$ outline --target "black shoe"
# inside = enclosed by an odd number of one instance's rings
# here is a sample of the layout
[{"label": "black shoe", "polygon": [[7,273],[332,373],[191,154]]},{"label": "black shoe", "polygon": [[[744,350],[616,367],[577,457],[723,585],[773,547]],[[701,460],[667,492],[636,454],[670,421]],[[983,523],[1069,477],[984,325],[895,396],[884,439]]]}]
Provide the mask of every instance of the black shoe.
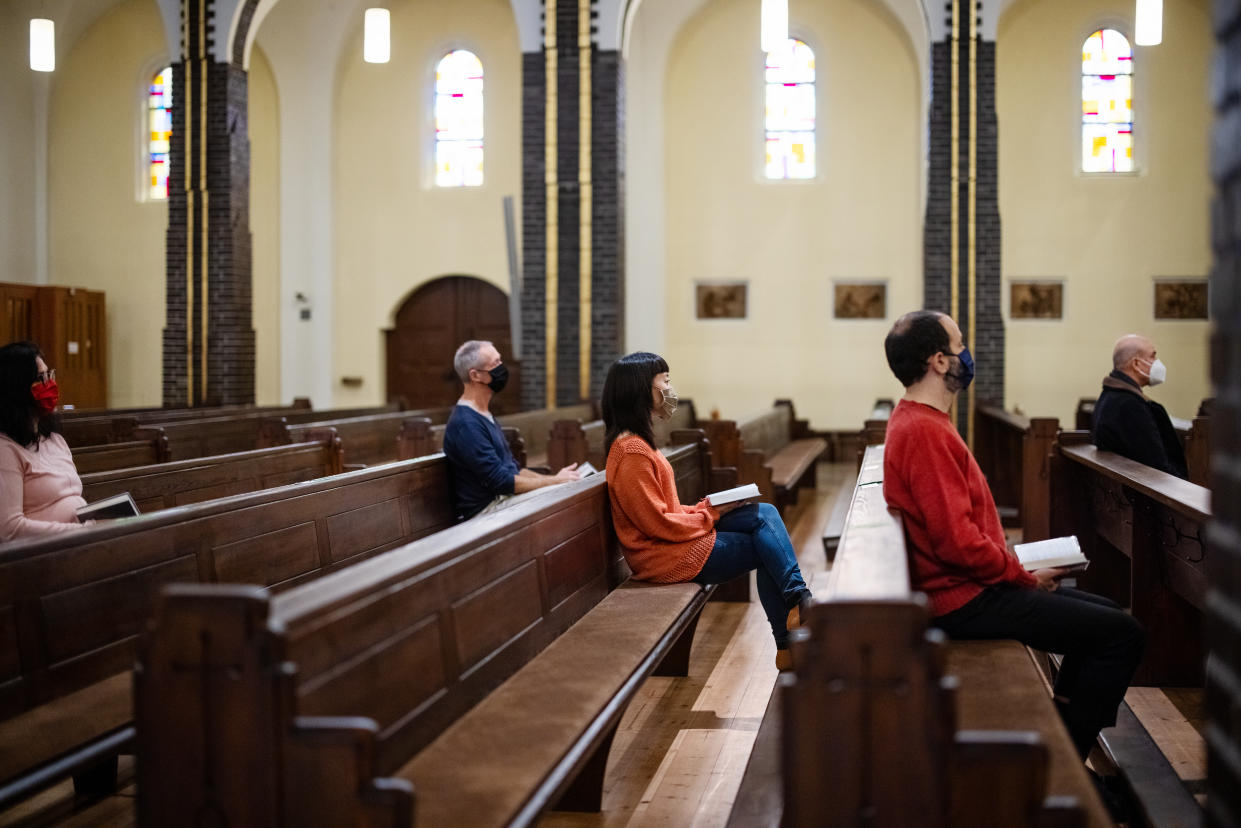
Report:
[{"label": "black shoe", "polygon": [[1131,819],[1131,810],[1127,793],[1123,783],[1118,776],[1103,776],[1090,769],[1086,768],[1113,822],[1120,823],[1129,823]]}]

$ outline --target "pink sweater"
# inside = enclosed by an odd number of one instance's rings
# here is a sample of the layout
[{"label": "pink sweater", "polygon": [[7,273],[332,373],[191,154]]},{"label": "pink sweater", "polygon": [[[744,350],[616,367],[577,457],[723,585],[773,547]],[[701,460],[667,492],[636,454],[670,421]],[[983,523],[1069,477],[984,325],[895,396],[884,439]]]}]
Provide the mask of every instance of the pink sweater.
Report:
[{"label": "pink sweater", "polygon": [[82,485],[74,465],[70,449],[61,434],[54,434],[38,442],[38,449],[22,447],[4,435],[0,435],[0,542],[22,537],[74,530],[80,527],[75,511],[86,503],[82,496]]}]

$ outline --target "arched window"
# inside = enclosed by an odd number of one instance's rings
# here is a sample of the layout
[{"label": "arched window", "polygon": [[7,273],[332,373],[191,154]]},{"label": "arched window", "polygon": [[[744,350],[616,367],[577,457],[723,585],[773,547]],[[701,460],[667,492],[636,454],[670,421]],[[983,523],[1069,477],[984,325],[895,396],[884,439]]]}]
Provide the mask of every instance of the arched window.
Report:
[{"label": "arched window", "polygon": [[484,135],[483,66],[476,54],[465,50],[454,50],[445,55],[437,64],[435,107],[436,139],[435,147],[436,185],[442,187],[481,186],[483,182],[483,139]]},{"label": "arched window", "polygon": [[765,81],[766,178],[771,179],[807,179],[815,177],[815,135],[816,113],[815,86],[815,57],[811,48],[799,39],[788,39],[785,47],[768,53],[766,58]]},{"label": "arched window", "polygon": [[1099,29],[1087,38],[1082,48],[1082,171],[1094,173],[1130,172],[1134,169],[1132,132],[1133,126],[1132,91],[1133,59],[1130,43],[1121,33],[1113,29]]},{"label": "arched window", "polygon": [[172,129],[172,88],[173,80],[171,67],[165,67],[153,77],[149,85],[147,114],[148,128],[148,172],[150,184],[149,198],[153,200],[167,199],[168,189],[169,157]]}]

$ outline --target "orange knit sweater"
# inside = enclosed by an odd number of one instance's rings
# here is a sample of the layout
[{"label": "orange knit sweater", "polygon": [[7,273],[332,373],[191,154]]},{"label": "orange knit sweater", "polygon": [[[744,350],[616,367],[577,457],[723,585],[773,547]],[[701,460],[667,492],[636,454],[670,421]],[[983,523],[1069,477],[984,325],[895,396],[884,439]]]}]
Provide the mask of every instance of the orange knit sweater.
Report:
[{"label": "orange knit sweater", "polygon": [[719,518],[718,512],[704,500],[693,506],[683,506],[678,499],[672,467],[659,451],[651,448],[641,437],[630,435],[618,438],[611,447],[605,464],[614,526],[625,557],[636,579],[664,583],[689,581],[700,572],[714,546],[715,536],[714,524]]}]

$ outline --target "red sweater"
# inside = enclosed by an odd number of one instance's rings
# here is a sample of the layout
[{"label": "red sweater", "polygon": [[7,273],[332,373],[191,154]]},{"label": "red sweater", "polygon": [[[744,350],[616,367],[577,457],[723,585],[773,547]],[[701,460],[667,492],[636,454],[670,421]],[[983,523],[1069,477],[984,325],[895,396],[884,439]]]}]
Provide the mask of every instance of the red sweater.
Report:
[{"label": "red sweater", "polygon": [[617,438],[610,449],[606,465],[607,480],[613,523],[625,557],[635,579],[664,583],[689,581],[699,574],[713,548],[716,536],[714,525],[720,515],[704,500],[693,506],[684,506],[679,502],[672,467],[659,451],[650,447],[641,437],[630,435]]},{"label": "red sweater", "polygon": [[888,505],[901,511],[909,547],[912,587],[928,595],[932,616],[941,616],[970,602],[987,584],[1010,583],[1032,588],[1037,582],[1008,551],[999,516],[984,475],[947,414],[927,405],[901,400],[890,417],[885,438],[883,492]]}]

